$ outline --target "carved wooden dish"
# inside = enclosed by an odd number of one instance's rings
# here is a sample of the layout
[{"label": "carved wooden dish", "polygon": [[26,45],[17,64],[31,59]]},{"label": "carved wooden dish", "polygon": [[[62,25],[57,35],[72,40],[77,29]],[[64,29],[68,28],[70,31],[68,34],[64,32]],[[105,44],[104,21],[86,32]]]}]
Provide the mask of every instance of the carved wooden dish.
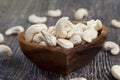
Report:
[{"label": "carved wooden dish", "polygon": [[99,31],[99,36],[94,40],[90,43],[87,43],[83,45],[74,46],[76,47],[70,49],[66,49],[59,47],[45,47],[38,45],[34,43],[25,41],[24,36],[24,32],[20,33],[18,36],[18,38],[21,49],[26,57],[29,59],[41,69],[49,71],[58,72],[58,73],[67,74],[76,70],[84,66],[90,62],[91,62],[91,61],[98,53],[100,51],[105,40],[107,35],[107,29],[103,24],[103,27],[101,31]]}]

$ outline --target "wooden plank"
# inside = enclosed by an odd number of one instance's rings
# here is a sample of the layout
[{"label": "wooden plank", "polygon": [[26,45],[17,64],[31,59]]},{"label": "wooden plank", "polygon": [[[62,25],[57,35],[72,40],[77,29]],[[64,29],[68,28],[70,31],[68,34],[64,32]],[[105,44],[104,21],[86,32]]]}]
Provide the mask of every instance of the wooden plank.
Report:
[{"label": "wooden plank", "polygon": [[[21,25],[25,27],[25,28],[29,27],[30,23],[26,20],[29,15],[34,13],[39,16],[46,16],[47,11],[50,9],[60,9],[63,11],[63,15],[61,16],[69,16],[71,20],[74,20],[74,16],[73,15],[76,9],[77,10],[79,8],[84,7],[88,9],[89,11],[89,17],[82,20],[89,20],[93,18],[97,19],[97,18],[102,20],[104,24],[108,27],[109,31],[107,39],[115,42],[119,44],[120,46],[120,29],[115,28],[110,24],[110,20],[113,18],[120,20],[119,13],[120,15],[120,1],[118,0],[104,0],[106,1],[98,0],[68,0],[70,1],[64,0],[0,0],[0,32],[3,33],[6,29],[16,25]],[[0,79],[3,80],[69,80],[69,79],[82,76],[87,78],[87,80],[115,80],[111,74],[110,71],[111,66],[115,64],[120,64],[120,55],[114,56],[111,55],[110,52],[107,52],[102,49],[92,62],[86,66],[70,74],[65,76],[60,74],[58,74],[51,72],[44,71],[38,68],[24,56],[20,49],[19,44],[17,40],[16,35],[11,35],[13,36],[5,36],[5,41],[4,43],[10,46],[12,49],[14,53],[11,57],[9,57],[5,55],[4,54],[0,56]],[[48,17],[47,25],[55,25],[57,19],[59,18],[54,18]]]}]

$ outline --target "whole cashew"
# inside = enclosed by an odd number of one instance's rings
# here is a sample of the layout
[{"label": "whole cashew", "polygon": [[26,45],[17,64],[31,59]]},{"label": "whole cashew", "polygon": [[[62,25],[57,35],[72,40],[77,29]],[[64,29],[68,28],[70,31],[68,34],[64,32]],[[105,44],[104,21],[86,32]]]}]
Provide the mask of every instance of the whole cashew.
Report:
[{"label": "whole cashew", "polygon": [[57,41],[58,45],[59,45],[63,48],[68,48],[66,49],[73,48],[74,47],[73,43],[70,41],[66,39],[58,39]]},{"label": "whole cashew", "polygon": [[15,26],[11,28],[10,28],[5,31],[5,35],[17,34],[24,31],[24,28],[21,26]]},{"label": "whole cashew", "polygon": [[33,36],[37,33],[39,33],[43,30],[47,31],[47,26],[44,24],[35,24],[33,25],[32,25],[26,30],[25,35],[25,40],[30,42],[31,41],[32,41]]},{"label": "whole cashew", "polygon": [[98,18],[95,22],[95,20],[91,20],[87,22],[87,26],[90,28],[93,28],[98,31],[102,29],[102,23]]},{"label": "whole cashew", "polygon": [[76,20],[80,20],[84,18],[82,17],[88,16],[88,12],[87,9],[83,8],[81,8],[77,10],[74,15]]},{"label": "whole cashew", "polygon": [[88,27],[88,26],[82,23],[79,23],[75,25],[77,26],[77,27],[82,29],[83,31],[89,28]]},{"label": "whole cashew", "polygon": [[98,32],[96,30],[92,29],[88,29],[84,31],[82,35],[82,39],[89,43],[92,42],[93,39],[97,38]]},{"label": "whole cashew", "polygon": [[70,39],[71,42],[75,45],[77,45],[81,43],[82,41],[81,37],[78,35],[73,35]]},{"label": "whole cashew", "polygon": [[115,27],[118,28],[120,28],[120,21],[115,20],[117,19],[112,19],[114,20],[111,20],[111,24]]},{"label": "whole cashew", "polygon": [[48,16],[54,17],[58,17],[61,16],[62,12],[62,11],[58,9],[56,10],[48,10],[48,14],[47,12]]},{"label": "whole cashew", "polygon": [[0,53],[4,53],[5,51],[10,57],[12,55],[12,51],[10,47],[6,45],[1,44],[0,47]]},{"label": "whole cashew", "polygon": [[0,33],[0,43],[4,42],[4,37],[2,33]]},{"label": "whole cashew", "polygon": [[39,43],[44,40],[44,37],[41,32],[39,33],[34,35],[32,42]]},{"label": "whole cashew", "polygon": [[118,45],[115,43],[110,41],[106,41],[108,42],[105,42],[103,47],[105,50],[112,51],[110,52],[114,55],[117,55],[120,51],[119,45]]},{"label": "whole cashew", "polygon": [[111,69],[111,72],[114,77],[118,80],[120,80],[120,65],[113,65]]},{"label": "whole cashew", "polygon": [[46,43],[50,46],[56,46],[57,42],[56,37],[55,36],[48,33],[49,32],[42,31],[42,33],[45,39]]},{"label": "whole cashew", "polygon": [[88,80],[86,78],[80,77],[78,78],[74,78],[69,80]]},{"label": "whole cashew", "polygon": [[28,21],[31,23],[36,23],[34,24],[39,23],[43,23],[47,21],[47,17],[41,17],[37,16],[34,14],[33,14],[28,17]]},{"label": "whole cashew", "polygon": [[60,18],[56,24],[56,37],[62,38],[66,38],[67,36],[67,32],[71,30],[72,30],[73,26],[73,24],[69,21],[67,17],[64,17]]}]

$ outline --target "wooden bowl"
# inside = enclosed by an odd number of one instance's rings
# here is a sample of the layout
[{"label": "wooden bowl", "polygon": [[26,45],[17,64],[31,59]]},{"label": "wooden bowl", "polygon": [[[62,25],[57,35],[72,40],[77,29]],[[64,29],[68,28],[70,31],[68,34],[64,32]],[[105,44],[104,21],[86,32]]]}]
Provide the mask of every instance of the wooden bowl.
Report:
[{"label": "wooden bowl", "polygon": [[74,46],[76,47],[70,49],[66,49],[59,47],[45,47],[38,45],[34,43],[25,41],[24,36],[24,32],[20,33],[18,36],[19,43],[22,51],[23,51],[24,55],[34,63],[41,69],[49,71],[58,72],[58,73],[67,74],[76,70],[84,66],[90,62],[98,53],[100,51],[105,40],[107,35],[107,29],[103,24],[103,27],[101,31],[99,31],[99,36],[94,40],[90,43],[87,43],[83,45]]}]

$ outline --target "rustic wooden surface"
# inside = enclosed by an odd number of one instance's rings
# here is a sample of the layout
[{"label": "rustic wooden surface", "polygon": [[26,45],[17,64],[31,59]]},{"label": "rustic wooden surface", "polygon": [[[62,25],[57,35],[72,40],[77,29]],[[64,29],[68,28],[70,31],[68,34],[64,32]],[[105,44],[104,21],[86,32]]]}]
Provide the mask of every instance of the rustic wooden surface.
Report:
[{"label": "rustic wooden surface", "polygon": [[[34,13],[39,16],[46,16],[46,12],[50,9],[60,9],[63,11],[63,15],[61,16],[69,16],[73,21],[74,19],[73,15],[75,11],[76,10],[81,7],[87,8],[89,11],[89,17],[84,19],[85,20],[89,20],[93,18],[96,19],[98,18],[99,19],[107,26],[108,26],[109,31],[107,39],[115,42],[119,44],[120,46],[120,29],[115,28],[110,24],[110,20],[114,18],[120,20],[120,0],[0,0],[0,32],[3,33],[4,33],[5,30],[13,26],[17,25],[21,25],[25,27],[25,28],[29,27],[30,23],[27,20],[27,19],[29,15]],[[76,71],[70,74],[65,76],[65,75],[58,74],[51,72],[44,71],[40,69],[39,69],[24,56],[20,49],[17,39],[16,35],[11,35],[13,36],[5,36],[5,40],[4,44],[5,44],[9,45],[12,49],[14,53],[11,57],[9,57],[5,54],[1,54],[0,57],[0,80],[70,80],[71,78],[80,77],[82,76],[83,77],[87,78],[87,80],[115,80],[112,76],[110,72],[110,69],[112,65],[116,64],[120,64],[120,54],[116,56],[111,55],[110,52],[107,52],[103,50],[101,50],[92,62],[83,68]],[[48,17],[48,20],[47,25],[54,25],[54,24],[58,18],[54,18]]]}]

